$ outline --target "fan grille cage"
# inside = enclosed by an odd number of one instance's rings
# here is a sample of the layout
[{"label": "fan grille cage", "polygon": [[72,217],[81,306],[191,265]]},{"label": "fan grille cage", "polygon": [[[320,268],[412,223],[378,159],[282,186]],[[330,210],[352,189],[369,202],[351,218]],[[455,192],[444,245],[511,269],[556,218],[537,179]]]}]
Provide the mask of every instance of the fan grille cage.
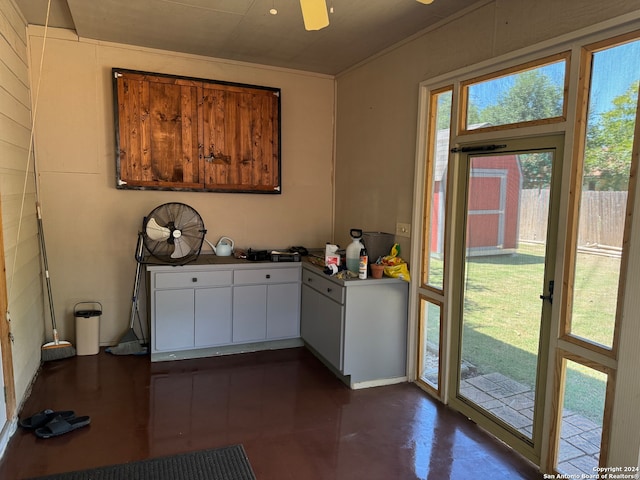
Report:
[{"label": "fan grille cage", "polygon": [[143,244],[147,253],[151,256],[163,263],[178,264],[183,264],[191,262],[198,258],[203,244],[206,232],[202,218],[197,211],[188,205],[177,202],[171,202],[160,205],[152,210],[144,219],[142,232]]}]

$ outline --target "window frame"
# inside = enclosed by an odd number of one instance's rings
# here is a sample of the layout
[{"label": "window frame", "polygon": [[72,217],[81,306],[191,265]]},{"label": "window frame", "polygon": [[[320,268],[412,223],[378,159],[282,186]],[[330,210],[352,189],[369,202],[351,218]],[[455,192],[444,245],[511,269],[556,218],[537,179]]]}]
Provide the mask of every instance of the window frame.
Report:
[{"label": "window frame", "polygon": [[[560,53],[541,58],[461,81],[460,86],[460,112],[458,116],[459,121],[458,128],[458,132],[462,135],[481,132],[492,132],[513,129],[518,129],[526,126],[545,125],[556,123],[565,122],[567,117],[569,82],[570,81],[571,51],[565,51]],[[562,106],[563,110],[560,116],[552,117],[541,119],[470,129],[467,126],[467,120],[469,101],[469,90],[470,86],[490,80],[496,80],[517,73],[522,73],[533,70],[539,67],[561,62],[565,61],[565,68]]]}]

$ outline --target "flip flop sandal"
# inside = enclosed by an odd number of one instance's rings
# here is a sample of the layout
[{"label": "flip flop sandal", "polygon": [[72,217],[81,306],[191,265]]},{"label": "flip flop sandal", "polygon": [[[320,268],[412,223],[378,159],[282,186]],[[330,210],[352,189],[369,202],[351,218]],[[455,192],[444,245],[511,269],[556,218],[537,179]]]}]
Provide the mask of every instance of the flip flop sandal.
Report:
[{"label": "flip flop sandal", "polygon": [[37,437],[45,439],[65,434],[83,427],[90,424],[90,416],[82,416],[80,417],[76,417],[65,419],[61,417],[57,417],[55,418],[44,426],[35,430],[35,434]]},{"label": "flip flop sandal", "polygon": [[54,411],[50,409],[46,409],[27,418],[22,419],[19,423],[22,428],[29,429],[36,429],[44,426],[55,418],[60,417],[64,419],[69,419],[74,417],[75,413],[72,411]]}]

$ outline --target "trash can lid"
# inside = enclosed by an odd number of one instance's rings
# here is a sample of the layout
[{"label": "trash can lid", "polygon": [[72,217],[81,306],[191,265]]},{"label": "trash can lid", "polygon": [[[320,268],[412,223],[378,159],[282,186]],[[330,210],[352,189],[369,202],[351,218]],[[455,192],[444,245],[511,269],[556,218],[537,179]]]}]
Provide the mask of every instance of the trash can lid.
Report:
[{"label": "trash can lid", "polygon": [[77,317],[90,318],[88,317],[100,316],[102,312],[101,310],[79,310],[74,312],[75,316]]}]

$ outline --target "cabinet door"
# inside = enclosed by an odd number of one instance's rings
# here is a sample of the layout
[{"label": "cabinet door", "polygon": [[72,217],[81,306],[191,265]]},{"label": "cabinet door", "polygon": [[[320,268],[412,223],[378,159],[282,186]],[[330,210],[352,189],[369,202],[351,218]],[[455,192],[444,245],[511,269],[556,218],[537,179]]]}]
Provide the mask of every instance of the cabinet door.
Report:
[{"label": "cabinet door", "polygon": [[301,335],[304,341],[314,349],[327,361],[339,371],[343,369],[343,326],[344,310],[343,306],[318,292],[309,286],[303,285],[302,290],[301,319]]},{"label": "cabinet door", "polygon": [[231,287],[221,287],[219,288],[195,289],[195,347],[202,347],[232,343],[232,294]]},{"label": "cabinet door", "polygon": [[300,296],[299,283],[287,284],[269,285],[267,292],[267,330],[266,335],[267,339],[294,338],[299,336],[299,302]]},{"label": "cabinet door", "polygon": [[239,192],[280,193],[280,89],[113,68],[115,93],[117,188],[172,190],[176,188],[198,190]]},{"label": "cabinet door", "polygon": [[118,136],[117,166],[120,182],[117,188],[202,188],[203,182],[199,156],[198,107],[201,90],[190,80],[129,72],[120,74],[115,78],[117,89],[117,120]]},{"label": "cabinet door", "polygon": [[186,349],[194,347],[194,289],[182,289],[180,290],[163,290],[155,292],[155,330],[154,342],[155,350],[161,351]]},{"label": "cabinet door", "polygon": [[230,191],[255,191],[274,192],[279,190],[280,183],[279,136],[279,96],[272,90],[245,87],[241,89],[231,86],[208,84],[204,83],[203,87],[202,116],[204,155],[207,160],[204,164],[204,180],[206,189],[222,189]]},{"label": "cabinet door", "polygon": [[233,301],[233,342],[238,343],[264,340],[266,337],[266,321],[267,285],[234,286]]}]

